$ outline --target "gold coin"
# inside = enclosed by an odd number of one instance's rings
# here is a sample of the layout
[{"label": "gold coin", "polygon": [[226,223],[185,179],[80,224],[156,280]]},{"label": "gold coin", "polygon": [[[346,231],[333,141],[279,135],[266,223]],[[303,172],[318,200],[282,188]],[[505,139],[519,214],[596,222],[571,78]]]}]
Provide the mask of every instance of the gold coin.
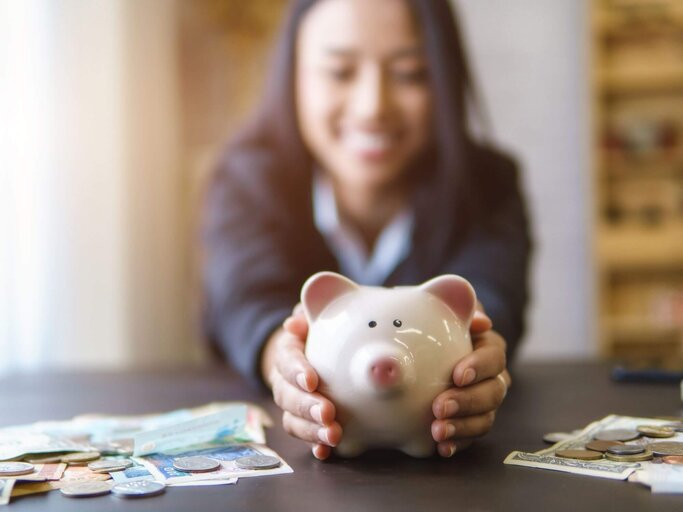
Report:
[{"label": "gold coin", "polygon": [[637,427],[637,431],[642,434],[648,437],[653,438],[669,438],[675,436],[675,431],[671,428],[652,425],[642,425]]},{"label": "gold coin", "polygon": [[653,458],[653,454],[651,450],[647,450],[642,453],[631,455],[615,455],[608,452],[605,453],[605,457],[610,460],[617,462],[638,462],[650,460]]},{"label": "gold coin", "polygon": [[570,449],[566,450],[559,450],[555,452],[555,455],[559,457],[566,458],[582,460],[598,460],[603,458],[602,453],[596,451],[575,449]]},{"label": "gold coin", "polygon": [[662,462],[667,464],[678,465],[683,465],[683,456],[665,456],[663,457],[662,458]]},{"label": "gold coin", "polygon": [[619,441],[607,441],[595,440],[586,444],[585,447],[588,450],[590,450],[603,453],[606,452],[609,447],[617,445],[625,444]]},{"label": "gold coin", "polygon": [[61,458],[62,462],[75,465],[90,462],[99,459],[101,455],[99,452],[78,452],[65,455]]}]

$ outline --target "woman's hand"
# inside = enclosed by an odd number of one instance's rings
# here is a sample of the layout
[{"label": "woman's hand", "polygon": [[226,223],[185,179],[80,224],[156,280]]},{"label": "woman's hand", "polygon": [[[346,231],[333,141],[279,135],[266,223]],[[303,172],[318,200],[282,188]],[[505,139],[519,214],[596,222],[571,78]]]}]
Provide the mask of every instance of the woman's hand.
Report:
[{"label": "woman's hand", "polygon": [[454,386],[438,395],[433,404],[433,412],[436,418],[432,424],[432,435],[437,444],[438,453],[444,457],[450,457],[456,452],[469,446],[475,438],[486,434],[492,427],[497,409],[501,404],[511,383],[511,378],[506,369],[505,340],[493,330],[491,321],[479,306],[473,319],[470,329],[474,351],[458,362],[453,371],[453,380]]},{"label": "woman's hand", "polygon": [[289,434],[312,444],[312,450],[315,457],[322,460],[330,457],[331,449],[341,441],[342,428],[335,420],[336,411],[333,403],[316,391],[319,381],[318,376],[307,360],[304,354],[305,341],[308,333],[308,325],[302,309],[299,304],[294,310],[291,316],[283,322],[283,327],[274,333],[268,341],[264,350],[261,369],[262,374],[272,390],[275,403],[283,410],[283,427]]}]

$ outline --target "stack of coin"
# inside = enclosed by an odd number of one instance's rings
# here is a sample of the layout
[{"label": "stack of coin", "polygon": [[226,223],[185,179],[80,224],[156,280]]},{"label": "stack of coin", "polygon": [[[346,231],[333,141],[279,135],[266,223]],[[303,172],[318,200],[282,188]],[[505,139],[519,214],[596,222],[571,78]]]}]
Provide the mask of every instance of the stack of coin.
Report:
[{"label": "stack of coin", "polygon": [[559,450],[555,452],[555,456],[563,458],[568,458],[580,460],[598,460],[604,458],[601,452],[591,450],[569,449],[567,450]]},{"label": "stack of coin", "polygon": [[101,455],[99,452],[78,452],[65,455],[61,458],[61,461],[70,465],[71,466],[85,466],[91,462],[99,459]]},{"label": "stack of coin", "polygon": [[28,463],[24,462],[0,462],[0,478],[16,476],[20,476],[29,474],[33,472],[35,468],[33,464]]},{"label": "stack of coin", "polygon": [[235,460],[235,463],[238,468],[253,470],[261,470],[272,469],[280,466],[281,462],[279,458],[260,454],[253,455],[242,457]]},{"label": "stack of coin", "polygon": [[105,481],[82,481],[68,484],[60,489],[61,493],[65,496],[72,498],[83,498],[100,496],[111,493],[111,484]]},{"label": "stack of coin", "polygon": [[118,497],[123,498],[132,499],[156,496],[165,492],[165,484],[155,481],[139,480],[137,481],[125,482],[114,485],[111,490],[112,494]]},{"label": "stack of coin", "polygon": [[95,461],[88,464],[88,468],[92,471],[96,473],[108,473],[125,470],[133,465],[133,462],[128,459],[101,459],[96,461]]},{"label": "stack of coin", "polygon": [[605,453],[605,457],[610,460],[618,462],[637,462],[649,460],[653,459],[653,453],[642,446],[636,445],[629,445],[626,444],[622,445],[617,445],[609,447]]},{"label": "stack of coin", "polygon": [[669,438],[675,436],[675,430],[671,428],[653,425],[642,425],[637,427],[638,432],[643,435],[647,437],[654,438]]},{"label": "stack of coin", "polygon": [[173,465],[174,469],[184,472],[197,473],[211,472],[218,470],[221,466],[220,461],[208,457],[200,456],[190,456],[188,457],[182,457],[174,460]]}]

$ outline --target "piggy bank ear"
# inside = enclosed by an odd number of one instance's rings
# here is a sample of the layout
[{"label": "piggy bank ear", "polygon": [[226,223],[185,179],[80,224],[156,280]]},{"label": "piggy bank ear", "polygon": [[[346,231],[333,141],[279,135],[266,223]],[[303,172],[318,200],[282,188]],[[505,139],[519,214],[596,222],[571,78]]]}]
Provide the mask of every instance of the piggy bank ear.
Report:
[{"label": "piggy bank ear", "polygon": [[470,323],[474,314],[476,303],[476,295],[474,289],[468,281],[461,277],[454,275],[444,275],[435,278],[422,284],[419,288],[439,298],[460,318]]},{"label": "piggy bank ear", "polygon": [[333,301],[339,297],[347,293],[358,290],[358,285],[352,281],[341,275],[331,272],[321,272],[313,275],[306,281],[302,289],[301,295],[301,299],[307,319],[310,323],[316,320],[322,311]]}]

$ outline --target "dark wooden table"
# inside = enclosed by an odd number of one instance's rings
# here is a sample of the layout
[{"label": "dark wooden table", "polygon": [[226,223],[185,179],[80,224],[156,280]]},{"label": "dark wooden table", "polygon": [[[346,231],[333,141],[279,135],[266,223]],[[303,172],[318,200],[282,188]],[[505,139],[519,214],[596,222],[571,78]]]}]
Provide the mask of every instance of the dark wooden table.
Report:
[{"label": "dark wooden table", "polygon": [[40,374],[0,379],[0,426],[50,419],[66,419],[85,412],[126,413],[147,413],[197,405],[218,400],[248,400],[264,404],[276,420],[276,427],[268,432],[268,443],[294,468],[294,474],[244,479],[234,486],[170,488],[163,496],[136,501],[125,501],[109,496],[82,500],[66,499],[58,491],[14,499],[10,505],[12,512],[27,511],[131,510],[182,511],[336,512],[381,511],[490,511],[683,510],[683,496],[652,495],[648,489],[635,484],[503,465],[504,457],[514,449],[533,451],[544,448],[541,438],[545,432],[574,430],[610,413],[633,415],[677,415],[682,411],[678,385],[618,384],[609,381],[609,368],[601,364],[527,364],[512,370],[516,379],[491,433],[474,446],[450,460],[415,460],[394,452],[379,452],[352,460],[315,461],[306,446],[288,437],[281,429],[279,417],[268,396],[252,389],[223,369],[160,371],[121,373]]}]

